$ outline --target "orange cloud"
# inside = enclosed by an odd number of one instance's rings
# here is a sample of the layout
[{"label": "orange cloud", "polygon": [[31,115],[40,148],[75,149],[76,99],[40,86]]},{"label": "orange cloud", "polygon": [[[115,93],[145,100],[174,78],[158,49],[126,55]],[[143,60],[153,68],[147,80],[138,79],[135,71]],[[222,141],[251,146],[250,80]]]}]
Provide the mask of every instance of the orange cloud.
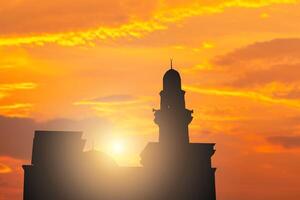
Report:
[{"label": "orange cloud", "polygon": [[28,103],[16,103],[14,104],[4,105],[0,105],[0,114],[3,115],[13,117],[23,117],[28,116],[33,106],[32,104]]},{"label": "orange cloud", "polygon": [[[33,106],[33,104],[29,103],[17,103],[19,102],[13,103],[10,100],[9,104],[6,104],[6,106],[3,102],[0,106],[0,113],[1,115],[12,116],[19,116],[19,117],[28,115],[30,111]],[[37,86],[37,84],[36,83],[28,82],[20,82],[20,83],[0,84],[0,99],[4,99],[6,97],[11,95],[11,93],[17,90],[31,90],[36,88]]]},{"label": "orange cloud", "polygon": [[12,172],[12,169],[8,166],[2,163],[0,163],[0,174],[3,174]]},{"label": "orange cloud", "polygon": [[245,0],[241,1],[235,0],[229,0],[225,1],[218,1],[215,3],[201,3],[192,1],[192,2],[177,7],[173,7],[163,3],[160,8],[155,10],[147,20],[128,20],[127,22],[115,27],[107,26],[99,26],[96,28],[85,28],[85,30],[77,31],[62,31],[54,33],[37,34],[33,34],[25,36],[6,36],[0,38],[0,46],[12,46],[33,44],[34,45],[43,45],[46,43],[53,43],[64,46],[87,45],[93,45],[96,39],[97,40],[101,41],[109,39],[115,40],[121,38],[139,38],[144,36],[149,33],[159,30],[167,29],[169,25],[194,16],[199,16],[207,14],[223,12],[226,8],[257,8],[275,4],[289,4],[296,3],[296,0],[278,0],[256,1]]},{"label": "orange cloud", "polygon": [[276,145],[280,145],[285,148],[288,149],[296,148],[300,148],[300,136],[298,135],[290,135],[288,136],[272,136],[267,138],[267,140],[271,143]]},{"label": "orange cloud", "polygon": [[29,161],[23,160],[22,160],[7,156],[0,156],[0,185],[1,183],[0,192],[0,198],[1,200],[12,199],[21,199],[22,197],[22,186],[23,180],[22,182],[23,174],[21,165],[26,163]]},{"label": "orange cloud", "polygon": [[3,84],[0,84],[0,91],[5,91],[22,90],[26,90],[35,89],[37,86],[37,84],[32,82],[22,82],[20,83]]},{"label": "orange cloud", "polygon": [[300,108],[300,101],[285,99],[279,99],[264,95],[256,92],[250,91],[243,91],[231,90],[213,89],[209,89],[186,85],[184,88],[189,91],[198,93],[203,94],[209,95],[226,96],[236,97],[247,98],[253,100],[264,102],[268,103],[277,104],[294,107],[296,108]]}]

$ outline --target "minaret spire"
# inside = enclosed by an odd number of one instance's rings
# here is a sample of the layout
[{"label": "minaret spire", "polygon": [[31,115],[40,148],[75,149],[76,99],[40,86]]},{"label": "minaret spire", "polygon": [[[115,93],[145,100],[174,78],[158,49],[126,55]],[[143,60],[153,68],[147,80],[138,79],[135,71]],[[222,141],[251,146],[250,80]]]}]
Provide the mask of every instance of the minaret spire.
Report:
[{"label": "minaret spire", "polygon": [[171,57],[170,62],[170,66],[172,70],[173,68],[173,59]]}]

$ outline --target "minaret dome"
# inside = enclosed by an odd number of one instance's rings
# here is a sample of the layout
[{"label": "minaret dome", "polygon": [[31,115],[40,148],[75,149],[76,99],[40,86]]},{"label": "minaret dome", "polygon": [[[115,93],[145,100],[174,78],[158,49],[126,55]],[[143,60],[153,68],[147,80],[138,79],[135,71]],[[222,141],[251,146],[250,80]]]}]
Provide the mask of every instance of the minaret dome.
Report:
[{"label": "minaret dome", "polygon": [[166,91],[176,91],[181,90],[181,78],[179,72],[171,68],[164,74],[163,79],[163,90]]}]

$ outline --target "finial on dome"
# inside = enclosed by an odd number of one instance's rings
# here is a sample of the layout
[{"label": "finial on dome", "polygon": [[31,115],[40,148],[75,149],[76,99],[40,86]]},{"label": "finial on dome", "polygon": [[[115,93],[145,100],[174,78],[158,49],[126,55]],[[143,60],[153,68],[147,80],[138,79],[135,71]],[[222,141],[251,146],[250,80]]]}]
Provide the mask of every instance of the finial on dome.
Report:
[{"label": "finial on dome", "polygon": [[170,66],[172,70],[173,68],[173,59],[171,57],[170,62]]}]

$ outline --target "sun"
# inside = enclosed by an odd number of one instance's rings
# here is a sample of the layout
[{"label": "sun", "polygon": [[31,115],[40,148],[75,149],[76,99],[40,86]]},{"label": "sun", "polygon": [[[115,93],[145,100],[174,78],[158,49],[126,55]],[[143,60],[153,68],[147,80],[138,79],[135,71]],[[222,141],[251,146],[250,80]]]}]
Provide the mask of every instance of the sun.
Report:
[{"label": "sun", "polygon": [[112,143],[111,149],[112,147],[112,152],[115,154],[122,154],[124,151],[124,143],[122,141],[118,140],[114,141]]}]

